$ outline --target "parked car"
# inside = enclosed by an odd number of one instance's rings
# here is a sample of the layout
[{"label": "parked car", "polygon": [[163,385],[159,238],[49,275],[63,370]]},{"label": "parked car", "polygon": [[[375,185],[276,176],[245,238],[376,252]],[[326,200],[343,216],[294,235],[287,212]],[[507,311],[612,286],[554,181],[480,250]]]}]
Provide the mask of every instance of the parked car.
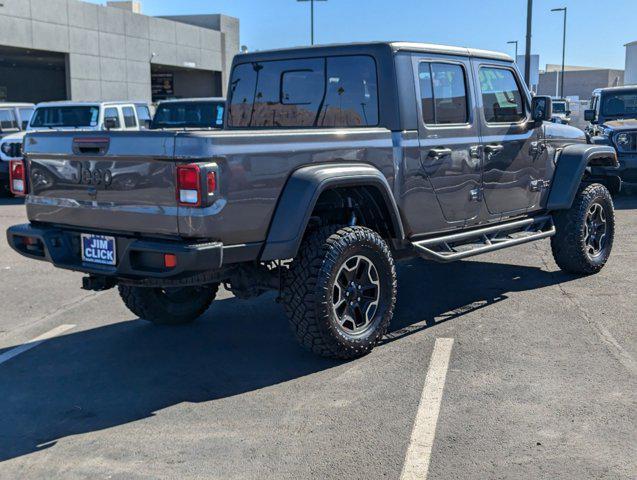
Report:
[{"label": "parked car", "polygon": [[157,106],[153,120],[150,127],[152,129],[216,129],[223,128],[225,104],[225,99],[221,98],[192,98],[190,99],[181,99],[167,100],[160,102]]},{"label": "parked car", "polygon": [[[613,247],[615,218],[612,200],[605,186],[590,181],[590,170],[616,166],[616,151],[608,146],[587,144],[582,131],[551,122],[551,97],[531,97],[511,57],[497,52],[415,43],[368,43],[250,53],[235,56],[230,77],[228,107],[223,130],[201,130],[92,133],[76,132],[35,132],[25,141],[26,165],[17,180],[32,182],[26,204],[30,224],[12,226],[7,233],[9,244],[22,255],[86,274],[82,288],[99,291],[117,286],[124,303],[136,316],[158,324],[181,324],[193,321],[209,308],[221,283],[239,299],[277,291],[300,344],[319,355],[348,359],[367,354],[384,335],[393,316],[397,290],[395,259],[419,256],[432,261],[446,263],[550,237],[554,259],[563,270],[584,276],[601,271]],[[121,170],[137,169],[146,182],[132,189],[116,182]]]},{"label": "parked car", "polygon": [[[2,145],[2,139],[7,136],[25,130],[31,116],[35,107],[33,103],[4,103],[0,102],[0,160],[6,160]],[[4,163],[0,161],[0,196],[8,193],[9,168],[8,163]]]},{"label": "parked car", "polygon": [[589,110],[585,110],[585,118],[588,123],[586,132],[590,142],[597,145],[609,145],[616,149],[619,160],[619,168],[615,171],[610,171],[600,180],[610,186],[612,192],[617,193],[623,185],[628,190],[637,190],[637,86],[625,86],[600,89],[594,91]]},{"label": "parked car", "polygon": [[570,106],[568,100],[559,98],[553,100],[553,111],[552,122],[559,123],[567,125],[571,123],[571,113]]},{"label": "parked car", "polygon": [[[9,187],[9,161],[22,159],[22,146],[25,135],[29,131],[44,130],[134,130],[145,129],[150,126],[151,119],[150,110],[148,104],[137,102],[79,102],[64,101],[41,103],[31,107],[30,120],[22,121],[22,129],[17,129],[0,139],[0,187],[6,191]],[[24,106],[25,118],[28,108]]]}]

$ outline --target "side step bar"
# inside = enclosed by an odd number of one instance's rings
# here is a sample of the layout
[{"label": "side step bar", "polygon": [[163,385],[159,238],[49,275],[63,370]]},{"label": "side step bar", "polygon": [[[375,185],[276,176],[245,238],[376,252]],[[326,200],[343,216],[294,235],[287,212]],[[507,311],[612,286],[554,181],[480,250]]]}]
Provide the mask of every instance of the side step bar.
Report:
[{"label": "side step bar", "polygon": [[427,259],[443,263],[447,263],[494,251],[550,237],[556,232],[552,217],[547,215],[538,217],[530,218],[464,232],[437,237],[415,242],[412,244],[419,255]]}]

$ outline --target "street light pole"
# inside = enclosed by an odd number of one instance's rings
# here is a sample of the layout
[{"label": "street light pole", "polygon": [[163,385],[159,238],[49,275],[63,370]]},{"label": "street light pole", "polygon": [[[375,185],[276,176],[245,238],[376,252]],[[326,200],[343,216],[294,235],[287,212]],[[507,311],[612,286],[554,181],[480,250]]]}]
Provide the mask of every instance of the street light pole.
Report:
[{"label": "street light pole", "polygon": [[563,38],[562,61],[561,76],[560,97],[564,99],[564,86],[565,64],[566,38],[567,18],[567,6],[562,8],[557,8],[550,10],[553,12],[563,12]]},{"label": "street light pole", "polygon": [[515,44],[515,62],[517,62],[518,52],[518,46],[519,42],[516,40],[514,41],[508,41],[507,44]]},{"label": "street light pole", "polygon": [[297,0],[297,2],[310,2],[310,6],[311,28],[311,45],[314,45],[314,36],[315,38],[314,31],[314,2],[317,1],[328,1],[326,0]]},{"label": "street light pole", "polygon": [[531,88],[530,80],[531,56],[532,27],[533,0],[528,0],[527,7],[527,24],[526,41],[525,64],[524,80],[528,87]]}]

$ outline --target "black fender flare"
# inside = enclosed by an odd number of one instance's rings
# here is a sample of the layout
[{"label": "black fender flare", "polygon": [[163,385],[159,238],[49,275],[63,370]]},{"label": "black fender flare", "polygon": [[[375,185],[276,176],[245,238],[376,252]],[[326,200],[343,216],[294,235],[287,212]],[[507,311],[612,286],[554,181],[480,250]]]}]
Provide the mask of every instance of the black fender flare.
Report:
[{"label": "black fender flare", "polygon": [[378,189],[390,214],[393,228],[398,240],[404,240],[405,236],[402,221],[389,183],[380,170],[368,164],[344,163],[330,163],[302,167],[291,174],[279,198],[260,259],[264,261],[293,258],[296,256],[312,212],[321,193],[332,188],[359,186],[369,186]]},{"label": "black fender flare", "polygon": [[580,185],[585,171],[587,167],[605,167],[616,168],[618,164],[616,151],[612,146],[583,144],[565,146],[558,158],[546,206],[547,210],[561,210],[570,208]]}]

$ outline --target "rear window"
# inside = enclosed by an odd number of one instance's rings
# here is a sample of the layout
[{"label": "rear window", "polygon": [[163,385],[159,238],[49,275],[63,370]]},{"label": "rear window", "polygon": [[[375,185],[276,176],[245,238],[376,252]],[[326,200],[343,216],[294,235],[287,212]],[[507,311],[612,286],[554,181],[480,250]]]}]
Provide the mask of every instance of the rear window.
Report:
[{"label": "rear window", "polygon": [[172,128],[222,128],[223,122],[225,104],[222,102],[208,102],[194,101],[192,102],[169,102],[161,104],[158,106],[153,120],[151,124],[151,129]]},{"label": "rear window", "polygon": [[93,127],[97,126],[99,114],[99,107],[95,106],[71,106],[67,107],[41,107],[36,109],[30,124],[32,128],[48,128],[71,127],[77,128],[86,127]]},{"label": "rear window", "polygon": [[0,109],[0,130],[19,129],[18,123],[13,110],[11,109]]},{"label": "rear window", "polygon": [[273,128],[322,127],[329,128],[378,126],[378,96],[376,66],[373,58],[365,56],[345,56],[283,61],[272,61],[237,65],[232,73],[228,118],[228,126],[238,128]]},{"label": "rear window", "polygon": [[21,126],[21,127],[24,131],[26,129],[33,114],[34,110],[34,108],[20,108],[19,111]]}]

